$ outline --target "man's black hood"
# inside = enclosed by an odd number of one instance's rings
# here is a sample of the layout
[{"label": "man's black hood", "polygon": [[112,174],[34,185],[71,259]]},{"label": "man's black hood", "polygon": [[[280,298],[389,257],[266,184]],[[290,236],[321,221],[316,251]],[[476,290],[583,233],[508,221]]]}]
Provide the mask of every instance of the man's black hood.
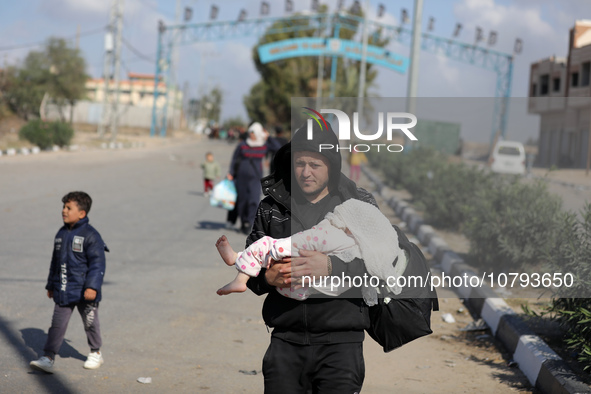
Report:
[{"label": "man's black hood", "polygon": [[322,128],[316,122],[312,122],[312,139],[308,141],[307,123],[305,123],[298,128],[291,139],[291,153],[303,151],[307,151],[319,153],[328,160],[330,167],[330,175],[329,173],[330,184],[333,186],[339,182],[341,170],[341,155],[337,149],[339,142],[337,137],[332,129],[330,124],[326,124],[322,123]]},{"label": "man's black hood", "polygon": [[273,161],[275,172],[262,179],[265,180],[273,180],[272,184],[281,181],[289,193],[291,190],[292,168],[291,149],[291,141],[282,146],[276,153],[273,159]]},{"label": "man's black hood", "polygon": [[[341,179],[341,154],[337,151],[338,139],[330,125],[320,128],[315,122],[313,125],[313,133],[311,141],[307,139],[307,125],[305,123],[293,133],[291,141],[278,150],[273,160],[275,171],[274,173],[264,178],[265,181],[282,182],[287,191],[291,194],[291,181],[293,179],[292,152],[304,151],[317,152],[327,158],[330,166],[330,182],[329,187],[335,191]],[[321,144],[325,144],[322,150],[319,149]],[[325,149],[329,145],[333,147],[330,149]]]}]

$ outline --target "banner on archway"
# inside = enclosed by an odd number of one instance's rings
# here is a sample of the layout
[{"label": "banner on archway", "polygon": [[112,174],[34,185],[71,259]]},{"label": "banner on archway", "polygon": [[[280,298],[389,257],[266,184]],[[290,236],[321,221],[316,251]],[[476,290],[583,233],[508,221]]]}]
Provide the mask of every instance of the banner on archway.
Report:
[{"label": "banner on archway", "polygon": [[[360,61],[362,59],[363,49],[362,44],[354,41],[335,38],[294,38],[265,44],[258,47],[259,58],[262,63],[267,63],[294,57],[317,56],[338,56]],[[409,65],[409,58],[391,52],[386,49],[368,44],[366,60],[369,63],[388,68],[401,73],[406,73]]]}]

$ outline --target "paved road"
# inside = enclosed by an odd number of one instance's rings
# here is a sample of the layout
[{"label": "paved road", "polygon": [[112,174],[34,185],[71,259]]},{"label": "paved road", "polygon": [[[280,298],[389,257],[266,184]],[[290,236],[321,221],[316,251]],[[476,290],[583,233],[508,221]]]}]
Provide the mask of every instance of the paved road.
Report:
[{"label": "paved road", "polygon": [[[545,169],[539,168],[533,168],[533,175],[523,176],[526,181],[540,180],[546,183],[548,191],[552,194],[558,196],[562,201],[562,206],[563,210],[579,213],[587,203],[591,203],[591,177],[587,177],[583,170],[576,170],[568,169],[549,172]],[[467,164],[475,166],[481,169],[488,169],[483,161],[478,161],[474,159],[469,155],[462,160]]]},{"label": "paved road", "polygon": [[[270,337],[259,315],[263,300],[250,293],[221,297],[215,296],[215,290],[234,277],[234,271],[224,266],[213,246],[217,238],[224,232],[225,211],[210,208],[201,194],[200,163],[206,151],[213,151],[223,168],[227,168],[232,147],[222,142],[203,141],[155,149],[44,154],[37,157],[17,157],[0,159],[0,290],[0,393],[179,392],[262,393],[261,361]],[[61,197],[70,190],[85,190],[95,199],[89,218],[103,236],[110,249],[100,312],[103,331],[105,365],[97,371],[86,371],[81,367],[88,351],[80,317],[73,317],[52,376],[30,371],[27,364],[41,353],[50,321],[53,303],[45,295],[44,287],[54,235],[61,224]],[[476,340],[478,347],[469,346],[470,337],[454,341],[457,328],[472,320],[464,314],[457,316],[458,326],[444,325],[438,313],[433,316],[435,335],[384,355],[370,339],[365,346],[367,374],[364,393],[413,392],[511,392],[517,389],[529,392],[521,374],[504,366],[506,362],[491,344]],[[443,303],[444,309],[455,311],[461,304],[453,297]],[[242,247],[245,237],[233,232],[229,238],[237,248]],[[136,382],[138,377],[151,377],[153,382],[147,386]]]},{"label": "paved road", "polygon": [[573,186],[561,184],[553,181],[548,181],[548,190],[549,192],[558,196],[562,199],[563,204],[562,206],[564,210],[568,210],[580,214],[581,211],[587,203],[591,203],[591,185],[583,187],[579,186]]}]

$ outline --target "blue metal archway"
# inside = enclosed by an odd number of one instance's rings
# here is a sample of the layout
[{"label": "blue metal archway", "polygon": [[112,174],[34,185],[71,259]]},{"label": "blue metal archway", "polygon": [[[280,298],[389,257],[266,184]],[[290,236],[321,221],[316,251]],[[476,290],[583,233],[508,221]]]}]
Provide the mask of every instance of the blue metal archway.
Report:
[{"label": "blue metal archway", "polygon": [[[155,79],[154,102],[152,116],[151,136],[155,135],[158,127],[161,136],[166,136],[167,118],[171,55],[175,39],[180,44],[242,38],[249,36],[259,36],[303,31],[328,32],[333,31],[335,38],[339,36],[339,28],[356,30],[359,25],[366,23],[371,31],[379,32],[381,39],[387,39],[410,46],[412,34],[412,30],[401,26],[393,26],[344,13],[332,14],[295,15],[287,17],[273,17],[239,21],[213,22],[164,26],[159,29]],[[491,144],[496,135],[506,136],[507,108],[510,95],[513,67],[513,55],[492,50],[422,32],[421,47],[424,51],[493,71],[497,74],[496,96],[491,137]],[[167,85],[164,107],[158,108],[156,104],[159,93],[157,87],[160,80]],[[336,75],[337,56],[333,56],[331,79]],[[283,23],[281,28],[272,27],[277,22]]]}]

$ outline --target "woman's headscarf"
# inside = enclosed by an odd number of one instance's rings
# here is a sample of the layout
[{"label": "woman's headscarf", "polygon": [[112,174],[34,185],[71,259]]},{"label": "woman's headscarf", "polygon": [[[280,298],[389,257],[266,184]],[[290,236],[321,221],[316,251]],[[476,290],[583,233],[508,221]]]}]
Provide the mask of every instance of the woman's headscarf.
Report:
[{"label": "woman's headscarf", "polygon": [[[249,127],[248,132],[249,135],[247,136],[246,143],[251,147],[260,147],[264,145],[266,141],[266,136],[263,127],[259,122],[255,122]],[[254,133],[254,138],[253,140],[249,134]]]}]

